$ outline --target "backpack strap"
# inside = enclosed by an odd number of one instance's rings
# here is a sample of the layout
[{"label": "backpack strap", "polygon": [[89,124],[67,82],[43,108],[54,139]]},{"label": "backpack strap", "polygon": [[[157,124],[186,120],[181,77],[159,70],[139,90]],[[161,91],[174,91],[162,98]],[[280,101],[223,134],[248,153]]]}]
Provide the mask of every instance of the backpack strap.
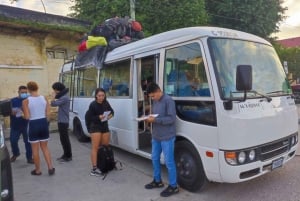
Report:
[{"label": "backpack strap", "polygon": [[[123,170],[123,165],[121,161],[117,160],[115,160],[115,170]],[[117,165],[117,164],[119,164],[119,169]]]},{"label": "backpack strap", "polygon": [[103,181],[106,177],[108,173],[107,171],[107,173],[103,173],[103,175],[102,179]]},{"label": "backpack strap", "polygon": [[[123,166],[121,161],[117,160],[115,162],[116,165],[114,169],[117,170],[123,170]],[[102,180],[104,180],[107,176],[109,172],[101,174],[103,175]],[[117,167],[117,164],[121,165],[120,166],[120,168]]]}]

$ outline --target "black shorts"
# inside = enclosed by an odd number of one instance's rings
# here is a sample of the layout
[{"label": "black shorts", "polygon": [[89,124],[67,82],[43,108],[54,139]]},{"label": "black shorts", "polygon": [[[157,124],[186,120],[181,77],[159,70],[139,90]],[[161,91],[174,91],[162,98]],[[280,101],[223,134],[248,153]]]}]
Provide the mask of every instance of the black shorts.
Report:
[{"label": "black shorts", "polygon": [[30,120],[28,126],[28,132],[29,142],[33,143],[36,142],[43,141],[47,141],[49,138],[49,130],[48,123],[46,118],[41,118],[43,119]]},{"label": "black shorts", "polygon": [[106,133],[109,132],[108,123],[97,124],[93,124],[93,122],[88,129],[88,132],[91,133],[100,133],[98,132],[102,133]]}]

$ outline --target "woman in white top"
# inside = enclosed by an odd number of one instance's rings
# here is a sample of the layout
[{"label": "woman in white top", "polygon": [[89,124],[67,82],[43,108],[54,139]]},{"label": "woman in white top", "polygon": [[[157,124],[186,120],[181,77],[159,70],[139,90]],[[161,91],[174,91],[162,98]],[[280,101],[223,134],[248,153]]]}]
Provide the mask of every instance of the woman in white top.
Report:
[{"label": "woman in white top", "polygon": [[24,118],[29,120],[28,127],[28,132],[29,142],[31,143],[32,149],[33,158],[35,166],[35,169],[31,171],[31,174],[37,176],[42,174],[40,165],[39,148],[40,146],[43,153],[45,159],[48,166],[48,174],[52,176],[55,172],[55,169],[52,164],[51,154],[48,148],[49,130],[47,117],[49,117],[50,113],[50,106],[48,102],[45,97],[38,94],[38,86],[36,82],[31,81],[27,83],[27,87],[30,95],[27,99],[23,100],[22,105],[24,113]]}]

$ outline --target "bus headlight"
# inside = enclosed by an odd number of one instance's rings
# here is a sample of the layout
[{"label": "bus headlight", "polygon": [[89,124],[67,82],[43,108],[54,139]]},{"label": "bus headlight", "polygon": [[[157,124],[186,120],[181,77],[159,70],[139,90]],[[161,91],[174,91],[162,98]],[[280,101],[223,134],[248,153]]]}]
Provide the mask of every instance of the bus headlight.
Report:
[{"label": "bus headlight", "polygon": [[225,152],[225,159],[228,164],[233,165],[237,165],[236,154],[236,152]]},{"label": "bus headlight", "polygon": [[255,155],[255,150],[252,150],[250,151],[248,156],[250,161],[253,161],[255,159],[256,153]]},{"label": "bus headlight", "polygon": [[238,161],[241,165],[242,164],[246,161],[246,153],[242,151],[242,153],[241,151],[238,155]]},{"label": "bus headlight", "polygon": [[298,133],[296,134],[292,136],[291,135],[290,141],[290,145],[293,146],[297,144],[298,142]]},{"label": "bus headlight", "polygon": [[292,146],[295,145],[296,137],[294,135],[291,139],[291,144]]},{"label": "bus headlight", "polygon": [[230,151],[225,151],[225,158],[226,162],[230,165],[243,165],[245,164],[254,162],[258,160],[258,158],[256,155],[257,151],[254,149],[248,149],[248,150]]}]

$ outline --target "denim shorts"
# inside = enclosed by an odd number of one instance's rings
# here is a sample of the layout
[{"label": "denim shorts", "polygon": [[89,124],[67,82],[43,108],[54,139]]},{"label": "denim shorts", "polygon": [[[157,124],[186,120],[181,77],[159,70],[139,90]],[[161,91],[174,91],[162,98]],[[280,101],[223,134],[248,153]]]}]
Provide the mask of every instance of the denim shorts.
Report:
[{"label": "denim shorts", "polygon": [[29,142],[34,142],[45,141],[49,139],[49,129],[48,122],[46,118],[41,118],[43,119],[30,120],[28,126],[28,132]]}]

